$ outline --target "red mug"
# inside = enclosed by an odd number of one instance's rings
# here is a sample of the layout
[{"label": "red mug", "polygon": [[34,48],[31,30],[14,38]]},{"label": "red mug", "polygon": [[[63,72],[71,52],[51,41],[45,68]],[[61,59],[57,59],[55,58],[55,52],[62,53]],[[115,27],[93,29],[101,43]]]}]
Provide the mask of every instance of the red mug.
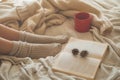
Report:
[{"label": "red mug", "polygon": [[77,13],[75,16],[75,20],[74,18],[75,24],[75,30],[79,32],[88,32],[91,26],[92,16],[93,15],[88,14],[90,13],[84,12],[80,12],[82,13]]}]

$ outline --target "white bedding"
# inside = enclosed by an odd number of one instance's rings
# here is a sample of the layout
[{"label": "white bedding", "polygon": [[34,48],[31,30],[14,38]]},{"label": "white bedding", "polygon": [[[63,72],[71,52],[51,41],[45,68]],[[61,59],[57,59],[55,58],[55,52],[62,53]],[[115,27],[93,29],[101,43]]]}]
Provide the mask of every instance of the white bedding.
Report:
[{"label": "white bedding", "polygon": [[[119,24],[120,18],[119,19],[120,13],[120,0],[41,0],[37,1],[27,0],[18,4],[20,5],[16,7],[16,3],[14,4],[9,2],[5,3],[0,3],[0,23],[2,23],[11,27],[18,30],[23,30],[34,33],[38,34],[49,35],[53,35],[66,34],[70,36],[75,37],[82,39],[84,39],[96,41],[107,43],[109,44],[109,50],[108,54],[103,61],[97,74],[95,80],[120,80],[120,35],[119,37],[120,29],[120,22]],[[0,59],[1,63],[0,70],[0,80],[85,80],[78,77],[57,72],[52,72],[51,67],[55,58],[57,58],[58,54],[56,57],[49,56],[46,58],[40,58],[36,60],[34,60],[28,57],[26,58],[17,58],[15,57],[3,56],[1,54]],[[79,33],[74,30],[74,25],[73,16],[76,12],[80,12],[78,11],[86,11],[91,13],[95,18],[92,23],[92,28],[90,32],[84,33]],[[31,10],[28,9],[30,8]],[[112,32],[110,31],[113,30]]]}]

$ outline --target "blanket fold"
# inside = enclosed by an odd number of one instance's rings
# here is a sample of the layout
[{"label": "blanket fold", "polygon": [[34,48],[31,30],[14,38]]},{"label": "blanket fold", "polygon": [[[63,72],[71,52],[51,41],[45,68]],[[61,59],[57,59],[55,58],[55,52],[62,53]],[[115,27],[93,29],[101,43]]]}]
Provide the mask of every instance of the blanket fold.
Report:
[{"label": "blanket fold", "polygon": [[[6,15],[3,20],[3,17],[0,21],[4,21],[2,22],[0,22],[1,23],[7,22],[7,17],[8,16],[8,20],[11,20],[12,18],[17,21],[19,21],[17,25],[17,29],[13,24],[12,25],[8,25],[11,24],[11,23],[5,24],[16,29],[20,30],[24,30],[30,32],[32,32],[38,34],[45,34],[45,32],[48,27],[48,26],[61,25],[65,20],[65,16],[66,18],[70,17],[74,18],[74,15],[79,12],[86,12],[91,13],[92,16],[93,14],[93,19],[92,24],[93,26],[98,28],[101,34],[108,34],[112,32],[112,27],[113,27],[110,21],[104,16],[103,17],[103,13],[92,5],[88,3],[91,1],[86,2],[83,0],[59,0],[42,0],[38,1],[34,0],[36,1],[24,1],[18,6],[12,6],[7,14],[7,16]],[[43,25],[38,23],[43,23],[45,24],[44,27],[40,27]],[[6,13],[5,11],[2,11],[1,16],[4,13]],[[13,11],[11,10],[12,8],[13,7]],[[48,22],[48,18],[50,19]],[[10,15],[11,18],[9,18]],[[14,16],[12,15],[15,14]],[[4,8],[2,9],[4,10]],[[75,6],[76,5],[78,6]],[[45,18],[47,19],[44,19]],[[20,23],[22,24],[19,24]]]}]

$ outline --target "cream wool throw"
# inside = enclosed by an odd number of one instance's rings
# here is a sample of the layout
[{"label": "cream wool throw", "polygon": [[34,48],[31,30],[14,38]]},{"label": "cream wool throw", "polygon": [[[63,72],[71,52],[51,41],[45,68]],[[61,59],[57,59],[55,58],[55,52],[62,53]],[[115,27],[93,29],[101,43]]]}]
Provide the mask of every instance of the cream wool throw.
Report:
[{"label": "cream wool throw", "polygon": [[[120,70],[120,34],[120,22],[120,16],[119,18],[120,12],[120,0],[43,0],[33,1],[27,0],[29,1],[27,5],[27,7],[30,3],[30,6],[26,8],[26,4],[20,4],[19,9],[27,9],[28,11],[28,8],[36,3],[38,6],[37,8],[32,15],[27,15],[28,17],[21,19],[18,15],[18,11],[14,11],[17,9],[16,5],[11,5],[7,3],[1,3],[1,5],[11,6],[12,7],[7,7],[8,14],[1,14],[2,18],[0,18],[0,23],[3,23],[12,27],[16,29],[28,31],[33,33],[51,35],[66,34],[70,36],[75,37],[82,39],[94,40],[97,41],[110,44],[109,45],[109,51],[107,55],[103,61],[97,74],[95,80],[119,80],[120,78],[120,74],[119,76]],[[36,60],[26,57],[28,58],[20,58],[4,56],[1,55],[0,58],[1,62],[0,71],[0,80],[86,80],[72,75],[69,75],[57,72],[53,72],[51,69],[52,63],[53,65],[54,60],[58,55],[55,58],[50,56],[46,58],[40,58]],[[72,19],[74,14],[78,12],[83,10],[91,13],[94,17],[92,29],[87,33],[79,33],[75,31],[73,27],[74,25],[73,19]],[[103,36],[104,32],[107,33],[111,32],[112,33],[110,34]],[[11,20],[6,20],[6,16],[7,16],[11,16],[9,19]],[[15,14],[14,16],[10,14],[9,11]],[[0,11],[0,13],[2,13],[1,11],[3,8]],[[12,10],[9,9],[13,8],[12,9]],[[25,13],[27,13],[26,10]],[[2,15],[6,15],[4,16],[2,16]],[[14,26],[17,25],[19,26]],[[111,31],[113,28],[112,32]]]},{"label": "cream wool throw", "polygon": [[[5,6],[6,4],[8,7],[8,8],[6,12],[6,8],[1,7],[0,8],[2,8],[2,12],[0,13],[3,18],[0,17],[0,23],[3,23],[9,26],[19,30],[22,30],[38,34],[44,34],[46,29],[50,26],[57,25],[59,25],[63,23],[67,17],[74,17],[75,13],[79,12],[83,12],[83,11],[91,13],[94,17],[92,23],[93,26],[97,27],[100,31],[101,35],[102,34],[110,33],[112,29],[112,25],[106,17],[104,16],[103,15],[100,10],[97,10],[94,5],[92,5],[83,0],[40,0],[39,2],[35,1],[24,1],[21,5],[19,4],[21,3],[17,4],[21,6],[15,6],[17,5],[10,3],[12,4],[7,5],[7,4],[8,3],[2,4],[0,5]],[[8,14],[3,14],[3,13],[7,13]],[[23,21],[23,25],[22,23]],[[14,24],[15,22],[15,26]],[[76,5],[78,6],[75,6]]]}]

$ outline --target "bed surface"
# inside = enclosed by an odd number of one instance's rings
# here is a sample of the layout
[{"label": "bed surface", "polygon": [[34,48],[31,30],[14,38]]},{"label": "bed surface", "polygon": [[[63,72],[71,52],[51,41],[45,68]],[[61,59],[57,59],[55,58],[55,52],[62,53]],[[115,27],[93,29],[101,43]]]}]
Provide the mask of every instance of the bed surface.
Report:
[{"label": "bed surface", "polygon": [[[73,37],[85,40],[98,41],[98,42],[107,43],[109,46],[109,52],[105,57],[105,58],[101,64],[100,68],[95,78],[95,80],[120,80],[120,0],[68,0],[37,0],[39,1],[33,0],[24,0],[26,1],[18,0],[21,2],[17,3],[16,4],[16,0],[14,4],[13,1],[10,1],[0,2],[0,23],[4,24],[10,27],[18,30],[22,30],[37,34],[48,35],[56,35],[65,34],[69,36],[69,37]],[[47,58],[32,59],[28,57],[24,58],[19,58],[1,55],[0,58],[0,80],[86,80],[84,79],[79,77],[58,72],[53,72],[51,68],[52,64],[53,64],[55,59],[59,56],[59,54],[54,57],[52,56],[45,57]],[[86,11],[91,13],[96,17],[97,15],[98,21],[93,21],[93,25],[91,30],[89,32],[85,33],[80,33],[75,31],[74,28],[74,22],[73,18],[75,13],[79,12],[80,11]],[[71,4],[73,3],[77,5],[76,7]],[[25,12],[28,10],[29,14]],[[22,14],[25,13],[27,14]]]}]

